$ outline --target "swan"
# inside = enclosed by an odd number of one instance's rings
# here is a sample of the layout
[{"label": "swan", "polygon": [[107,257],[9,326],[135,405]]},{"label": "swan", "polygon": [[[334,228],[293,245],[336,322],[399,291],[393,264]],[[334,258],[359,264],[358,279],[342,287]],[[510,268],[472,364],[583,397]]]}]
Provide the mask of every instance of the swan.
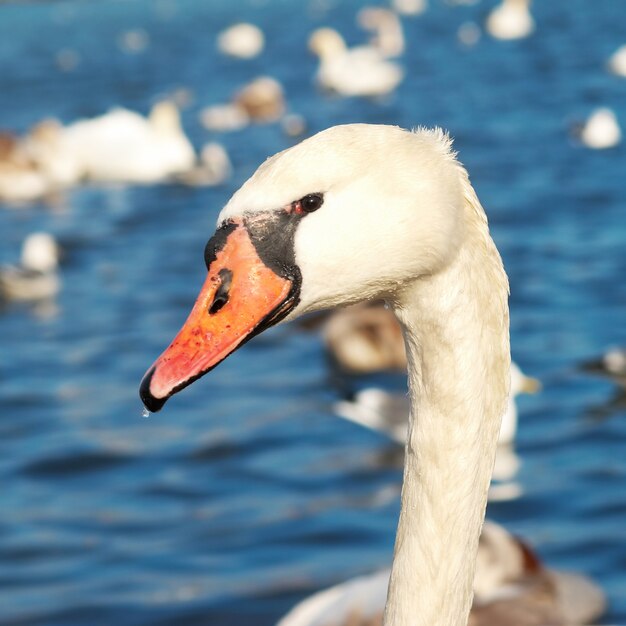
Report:
[{"label": "swan", "polygon": [[382,125],[352,124],[329,128],[266,160],[231,198],[219,215],[217,230],[204,248],[208,275],[189,317],[173,341],[143,376],[139,393],[147,411],[159,411],[170,397],[195,381],[255,335],[278,322],[309,312],[368,299],[385,298],[400,321],[406,342],[411,405],[400,513],[383,623],[387,626],[461,626],[467,623],[472,597],[476,557],[500,426],[509,393],[510,369],[507,277],[479,201],[444,131],[419,128],[413,131]]},{"label": "swan", "polygon": [[38,232],[30,234],[23,242],[20,264],[0,267],[0,300],[31,301],[40,300],[53,297],[59,291],[61,283],[57,271],[59,256],[59,248],[57,242],[50,234],[43,232]]},{"label": "swan", "polygon": [[[548,623],[553,626],[587,623],[602,613],[605,607],[604,596],[595,585],[582,576],[546,568],[531,549],[499,525],[485,520],[479,542],[474,583],[474,601],[469,623],[473,626],[532,626]],[[390,573],[387,568],[366,575],[360,576],[313,594],[295,605],[275,626],[380,626]]]},{"label": "swan", "polygon": [[320,28],[313,32],[309,39],[309,48],[321,59],[317,74],[317,80],[322,87],[343,96],[379,96],[392,92],[403,79],[403,71],[398,65],[385,59],[378,49],[370,46],[360,46],[348,49],[340,34],[332,28]]},{"label": "swan", "polygon": [[534,20],[530,11],[530,0],[503,0],[501,4],[494,8],[488,16],[486,23],[486,29],[493,37],[504,40],[525,38],[534,32]]},{"label": "swan", "polygon": [[122,108],[116,108],[101,116],[72,123],[64,129],[64,148],[79,162],[85,177],[95,181],[143,183],[154,183],[191,169],[196,161],[195,151],[181,126],[179,110],[173,102],[163,101],[154,105],[147,118],[138,113]]},{"label": "swan", "polygon": [[[403,394],[393,394],[379,388],[369,387],[356,392],[354,400],[343,400],[335,404],[335,412],[341,417],[370,429],[383,433],[396,442],[404,444],[406,440],[410,407],[408,397]],[[539,381],[525,375],[516,363],[512,361],[510,374],[511,378],[510,394],[502,421],[498,439],[498,445],[509,445],[514,441],[517,429],[517,422],[518,414],[515,400],[516,396],[522,393],[536,393],[540,387]]]}]

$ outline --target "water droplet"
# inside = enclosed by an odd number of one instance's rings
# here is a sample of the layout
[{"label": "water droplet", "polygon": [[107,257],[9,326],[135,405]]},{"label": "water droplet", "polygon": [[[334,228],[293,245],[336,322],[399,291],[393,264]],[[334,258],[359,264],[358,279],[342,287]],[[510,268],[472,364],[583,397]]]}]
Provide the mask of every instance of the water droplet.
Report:
[{"label": "water droplet", "polygon": [[150,412],[147,408],[144,407],[141,414],[143,418],[147,418],[149,417],[151,413]]}]

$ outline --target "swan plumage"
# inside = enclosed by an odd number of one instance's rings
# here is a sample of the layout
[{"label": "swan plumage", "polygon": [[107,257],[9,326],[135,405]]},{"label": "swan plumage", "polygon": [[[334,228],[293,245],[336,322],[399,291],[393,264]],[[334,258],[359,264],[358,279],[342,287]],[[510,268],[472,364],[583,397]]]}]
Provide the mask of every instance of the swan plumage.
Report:
[{"label": "swan plumage", "polygon": [[382,125],[350,124],[325,130],[266,160],[230,199],[218,217],[218,227],[204,250],[208,273],[192,312],[174,340],[146,373],[139,391],[147,410],[160,410],[168,399],[205,374],[254,335],[277,322],[334,306],[379,298],[387,300],[401,323],[406,340],[412,404],[407,442],[401,508],[384,618],[386,626],[459,626],[466,624],[472,601],[476,557],[502,415],[509,392],[508,282],[499,254],[489,234],[486,216],[464,170],[452,149],[450,138],[440,130],[408,130]]}]

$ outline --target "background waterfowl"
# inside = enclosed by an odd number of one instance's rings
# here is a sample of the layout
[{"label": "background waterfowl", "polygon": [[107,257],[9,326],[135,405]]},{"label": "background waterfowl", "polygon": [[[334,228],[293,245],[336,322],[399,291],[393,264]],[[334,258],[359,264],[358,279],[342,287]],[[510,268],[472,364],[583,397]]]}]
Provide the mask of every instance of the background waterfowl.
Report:
[{"label": "background waterfowl", "polygon": [[0,300],[29,301],[40,300],[53,297],[60,289],[61,281],[57,271],[59,256],[59,248],[54,238],[49,233],[37,232],[29,235],[23,242],[20,263],[16,265],[9,265],[0,267]]},{"label": "background waterfowl", "polygon": [[[337,415],[372,430],[380,432],[397,442],[402,444],[406,442],[410,404],[409,399],[406,394],[392,393],[381,388],[369,387],[356,392],[354,398],[350,400],[343,400],[335,403],[334,408]],[[500,445],[509,444],[514,441],[517,429],[518,412],[515,397],[522,393],[536,393],[540,387],[540,383],[535,379],[526,376],[514,362],[511,362],[511,392],[503,418],[498,441]]]},{"label": "background waterfowl", "polygon": [[146,183],[158,182],[191,169],[197,160],[192,144],[183,131],[177,107],[172,102],[164,101],[154,105],[147,118],[133,111],[121,108],[116,108],[99,117],[74,122],[64,129],[64,138],[67,148],[80,164],[86,178],[96,181]]},{"label": "background waterfowl", "polygon": [[362,303],[331,312],[322,328],[322,337],[333,364],[343,372],[354,374],[359,374],[388,370],[405,370],[407,366],[405,347],[401,329],[392,311],[381,302]]},{"label": "background waterfowl", "polygon": [[[537,555],[525,544],[495,523],[486,520],[480,537],[474,583],[474,602],[468,622],[469,626],[536,626],[540,624],[550,624],[556,626],[587,624],[601,615],[605,607],[605,599],[598,587],[589,580],[579,575],[552,570],[543,565]],[[390,569],[382,569],[371,574],[357,577],[316,593],[300,602],[279,621],[276,626],[381,626],[384,606],[390,573]]]},{"label": "background waterfowl", "polygon": [[316,76],[319,84],[325,89],[343,96],[380,96],[390,93],[399,85],[403,78],[403,71],[398,65],[385,59],[377,49],[370,46],[347,47],[342,37],[336,30],[329,28],[321,28],[313,32],[309,39],[309,49],[319,57],[319,65]]},{"label": "background waterfowl", "polygon": [[268,123],[281,119],[286,109],[283,86],[275,79],[268,76],[261,76],[246,84],[237,91],[230,103],[213,105],[204,108],[200,113],[200,120],[204,127],[210,130],[221,131],[228,131],[239,130],[251,123]]}]

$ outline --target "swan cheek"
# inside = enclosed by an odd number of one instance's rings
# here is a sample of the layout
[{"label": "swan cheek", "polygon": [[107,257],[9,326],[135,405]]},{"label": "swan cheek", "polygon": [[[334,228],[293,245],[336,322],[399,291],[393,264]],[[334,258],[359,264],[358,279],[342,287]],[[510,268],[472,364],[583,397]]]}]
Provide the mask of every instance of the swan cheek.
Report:
[{"label": "swan cheek", "polygon": [[206,373],[251,337],[283,318],[297,303],[299,285],[289,278],[278,275],[261,260],[252,242],[248,229],[242,223],[232,223],[226,230],[218,231],[207,247],[213,250],[206,279],[190,315],[176,337],[144,376],[140,388],[140,396],[147,409],[154,412],[160,410],[168,398]]}]

